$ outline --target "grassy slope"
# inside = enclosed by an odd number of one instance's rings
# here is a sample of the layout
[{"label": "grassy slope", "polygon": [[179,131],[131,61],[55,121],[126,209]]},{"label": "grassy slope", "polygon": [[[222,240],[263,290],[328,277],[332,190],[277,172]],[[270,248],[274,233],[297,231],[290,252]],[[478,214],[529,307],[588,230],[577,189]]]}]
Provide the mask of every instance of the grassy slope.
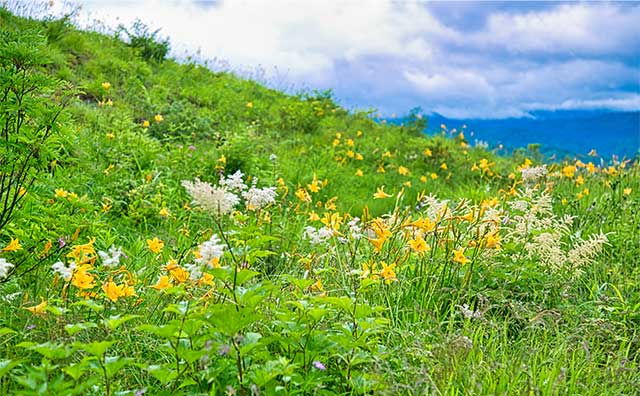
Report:
[{"label": "grassy slope", "polygon": [[[374,123],[364,114],[348,114],[324,95],[289,96],[227,73],[215,73],[196,65],[166,61],[159,64],[145,62],[127,45],[104,35],[78,31],[58,23],[43,23],[16,18],[1,12],[0,25],[11,30],[37,26],[49,32],[50,72],[82,89],[83,93],[69,108],[70,119],[62,135],[56,138],[57,158],[51,174],[42,177],[30,193],[25,208],[1,238],[18,237],[35,248],[45,241],[78,234],[81,241],[99,235],[98,248],[122,244],[140,269],[147,260],[145,240],[156,235],[172,246],[189,246],[195,242],[175,231],[187,223],[201,233],[211,226],[204,217],[182,215],[183,205],[190,200],[179,183],[196,177],[215,182],[222,155],[226,158],[225,173],[240,170],[270,184],[283,177],[292,199],[294,190],[311,182],[314,174],[328,183],[314,199],[324,202],[337,195],[339,210],[359,216],[365,206],[376,216],[393,209],[390,200],[370,200],[377,187],[384,185],[392,195],[404,188],[408,205],[421,190],[448,199],[469,198],[477,203],[514,184],[508,176],[524,158],[504,158],[461,145],[459,136],[427,138],[413,127],[393,127]],[[557,180],[555,210],[578,217],[573,230],[588,235],[601,230],[610,234],[610,246],[580,280],[557,291],[555,281],[544,273],[522,280],[518,261],[484,269],[475,281],[474,292],[490,300],[489,314],[481,321],[461,321],[454,318],[457,309],[452,305],[444,316],[437,312],[415,312],[413,293],[394,294],[396,311],[389,315],[394,325],[384,338],[386,350],[373,370],[382,374],[388,393],[494,394],[632,394],[638,384],[639,315],[638,256],[640,245],[638,191],[638,164],[614,180],[594,177],[583,186]],[[23,278],[4,285],[4,294],[25,289],[32,296],[47,295],[48,280],[25,284],[30,279],[49,279],[48,262]],[[3,326],[22,329],[30,320],[28,311],[3,308]],[[81,196],[75,205],[65,205],[52,199],[54,188],[64,188]],[[494,163],[495,177],[483,177],[469,168],[483,157]],[[575,195],[588,185],[590,197],[575,200]],[[165,219],[157,214],[165,207],[177,215]],[[360,162],[346,155],[350,148],[364,157]],[[398,166],[405,166],[412,172],[407,176],[398,174]],[[297,249],[295,240],[283,244],[281,249]],[[387,305],[382,297],[371,296],[372,303]],[[112,99],[113,106],[98,106],[98,101]],[[468,338],[475,346],[469,349],[459,344]],[[623,188],[633,188],[632,197],[623,196]],[[154,114],[163,114],[163,122],[153,122]],[[100,85],[107,80],[113,86],[107,91]],[[570,198],[567,206],[559,204],[562,196]],[[150,128],[142,128],[143,119],[152,121]],[[347,138],[355,140],[353,149],[346,145]],[[339,145],[332,144],[338,132],[341,136]],[[424,156],[424,148],[430,148],[432,156]],[[355,176],[356,169],[363,170],[364,177]],[[269,158],[272,153],[278,157],[275,165]],[[286,270],[291,261],[278,264]],[[376,171],[383,163],[386,173]]]}]

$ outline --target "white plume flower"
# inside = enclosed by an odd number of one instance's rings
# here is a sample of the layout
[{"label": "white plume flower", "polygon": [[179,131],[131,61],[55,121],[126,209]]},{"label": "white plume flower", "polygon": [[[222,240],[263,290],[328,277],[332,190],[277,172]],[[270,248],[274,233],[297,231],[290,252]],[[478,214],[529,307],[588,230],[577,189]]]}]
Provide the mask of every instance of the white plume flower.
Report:
[{"label": "white plume flower", "polygon": [[214,187],[209,183],[203,182],[196,178],[194,182],[188,181],[182,181],[182,185],[192,197],[195,204],[206,210],[211,210],[221,215],[225,215],[231,213],[238,204],[240,200],[238,196],[230,191],[225,187]]},{"label": "white plume flower", "polygon": [[11,262],[7,262],[5,258],[0,258],[0,278],[5,278],[8,274],[9,270],[15,266]]}]

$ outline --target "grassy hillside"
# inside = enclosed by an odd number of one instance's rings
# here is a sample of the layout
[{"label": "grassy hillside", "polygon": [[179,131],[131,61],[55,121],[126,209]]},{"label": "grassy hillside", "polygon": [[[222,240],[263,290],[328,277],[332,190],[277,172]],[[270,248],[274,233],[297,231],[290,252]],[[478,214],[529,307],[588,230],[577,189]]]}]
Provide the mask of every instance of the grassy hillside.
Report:
[{"label": "grassy hillside", "polygon": [[[2,162],[0,237],[0,394],[36,395],[318,394],[631,395],[640,387],[640,199],[640,167],[637,162],[611,161],[592,152],[588,160],[543,164],[537,153],[521,151],[508,158],[468,145],[464,130],[442,125],[439,137],[423,136],[424,120],[413,116],[404,127],[374,123],[366,112],[347,113],[326,93],[285,94],[227,73],[215,73],[199,65],[163,59],[162,44],[139,31],[124,41],[98,33],[78,31],[65,20],[36,21],[17,17],[0,8]],[[15,171],[24,162],[29,172]]]}]

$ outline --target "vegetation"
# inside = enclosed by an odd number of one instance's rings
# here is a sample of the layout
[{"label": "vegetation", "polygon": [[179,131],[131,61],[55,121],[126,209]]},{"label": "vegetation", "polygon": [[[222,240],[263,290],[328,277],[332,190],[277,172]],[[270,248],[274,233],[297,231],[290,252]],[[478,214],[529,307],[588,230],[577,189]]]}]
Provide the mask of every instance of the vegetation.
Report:
[{"label": "vegetation", "polygon": [[443,127],[440,136],[423,135],[424,119],[413,113],[407,126],[394,126],[373,122],[368,112],[348,113],[326,93],[284,94],[227,73],[215,73],[199,65],[164,59],[169,46],[139,24],[126,43],[104,34],[78,31],[66,19],[41,21],[16,17],[0,8],[1,178],[0,286],[0,393],[21,395],[372,394],[495,395],[632,395],[640,386],[640,195],[640,166],[637,160],[606,160],[593,151],[581,158],[546,164],[532,151],[520,151],[507,158],[468,144],[464,131]]}]

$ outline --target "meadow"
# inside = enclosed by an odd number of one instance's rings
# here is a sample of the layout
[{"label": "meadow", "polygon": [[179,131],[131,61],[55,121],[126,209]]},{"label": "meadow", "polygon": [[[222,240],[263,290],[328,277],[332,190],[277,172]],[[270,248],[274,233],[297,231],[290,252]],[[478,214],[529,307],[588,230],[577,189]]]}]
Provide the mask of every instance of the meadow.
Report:
[{"label": "meadow", "polygon": [[337,105],[328,91],[288,95],[226,72],[214,72],[195,62],[166,59],[168,45],[140,24],[112,35],[76,30],[68,18],[39,20],[17,17],[0,7],[0,352],[0,395],[274,395],[638,395],[640,381],[640,167],[637,158],[602,158],[595,149],[579,157],[549,162],[533,147],[504,155],[471,144],[462,125],[441,125],[435,137],[422,133],[429,120],[413,113],[403,126],[374,122],[372,111],[348,112]]}]

